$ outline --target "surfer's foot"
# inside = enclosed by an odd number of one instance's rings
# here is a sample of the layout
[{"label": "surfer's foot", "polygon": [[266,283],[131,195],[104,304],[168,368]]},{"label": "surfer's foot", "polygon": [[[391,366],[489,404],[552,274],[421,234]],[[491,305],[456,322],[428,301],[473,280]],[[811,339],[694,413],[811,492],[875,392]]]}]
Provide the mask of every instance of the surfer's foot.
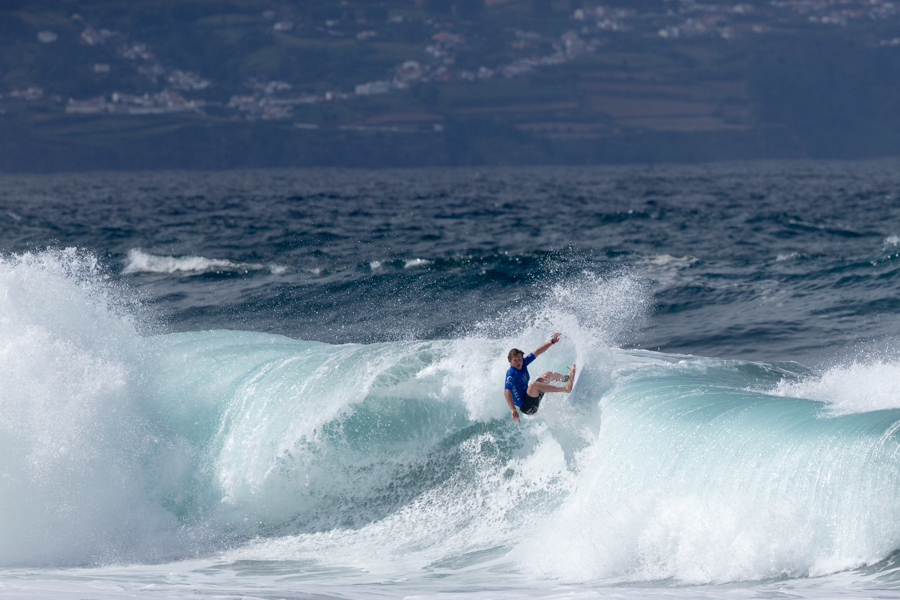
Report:
[{"label": "surfer's foot", "polygon": [[574,383],[574,378],[576,370],[576,366],[574,363],[571,368],[570,372],[567,378],[567,383],[565,387],[566,391],[570,393]]}]

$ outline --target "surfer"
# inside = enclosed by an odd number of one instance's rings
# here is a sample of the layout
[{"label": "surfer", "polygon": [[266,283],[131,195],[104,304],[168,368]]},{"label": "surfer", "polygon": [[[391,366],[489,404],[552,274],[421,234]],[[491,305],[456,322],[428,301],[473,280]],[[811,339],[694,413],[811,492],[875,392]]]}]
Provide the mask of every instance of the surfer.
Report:
[{"label": "surfer", "polygon": [[[520,422],[519,411],[527,415],[532,415],[537,412],[544,393],[564,392],[569,393],[572,389],[576,366],[572,366],[568,376],[550,371],[546,372],[534,381],[529,383],[530,377],[527,367],[537,357],[559,341],[561,333],[555,333],[549,341],[543,344],[526,356],[521,350],[514,348],[508,354],[508,360],[511,365],[506,374],[504,393],[508,405],[512,413],[512,417],[515,422]],[[562,381],[567,382],[565,386],[550,385],[550,381]]]}]

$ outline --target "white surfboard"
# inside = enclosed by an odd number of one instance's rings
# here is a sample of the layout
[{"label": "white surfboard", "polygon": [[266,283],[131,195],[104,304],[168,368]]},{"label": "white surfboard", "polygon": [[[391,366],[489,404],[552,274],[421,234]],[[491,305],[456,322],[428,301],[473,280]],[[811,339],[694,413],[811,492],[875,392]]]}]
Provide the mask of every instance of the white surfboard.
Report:
[{"label": "white surfboard", "polygon": [[577,398],[578,387],[584,368],[582,357],[578,355],[575,362],[576,370],[573,386],[568,395],[568,401],[571,406],[574,406]]}]

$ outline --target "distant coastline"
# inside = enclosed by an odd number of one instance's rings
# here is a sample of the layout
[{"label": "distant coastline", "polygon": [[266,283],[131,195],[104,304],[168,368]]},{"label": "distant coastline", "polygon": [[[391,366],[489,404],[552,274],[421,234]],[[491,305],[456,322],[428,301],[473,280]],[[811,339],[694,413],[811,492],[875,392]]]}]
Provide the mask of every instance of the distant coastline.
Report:
[{"label": "distant coastline", "polygon": [[780,158],[858,159],[900,155],[900,37],[896,36],[900,8],[887,1],[710,3],[538,1],[372,2],[331,0],[284,6],[253,0],[240,6],[184,0],[176,11],[138,0],[123,9],[93,0],[56,6],[13,2],[0,9],[5,30],[0,38],[0,172],[39,172],[102,169],[205,169],[312,166],[373,167],[691,162]]}]

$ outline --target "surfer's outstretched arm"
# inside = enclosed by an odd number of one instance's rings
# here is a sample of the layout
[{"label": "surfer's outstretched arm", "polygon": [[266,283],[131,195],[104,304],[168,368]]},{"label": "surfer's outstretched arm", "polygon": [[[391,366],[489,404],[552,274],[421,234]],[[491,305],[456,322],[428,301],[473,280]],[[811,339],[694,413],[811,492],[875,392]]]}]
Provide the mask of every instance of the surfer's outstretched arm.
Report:
[{"label": "surfer's outstretched arm", "polygon": [[546,342],[533,351],[534,356],[536,357],[545,352],[552,345],[558,342],[561,335],[560,333],[554,333],[550,341]]}]

